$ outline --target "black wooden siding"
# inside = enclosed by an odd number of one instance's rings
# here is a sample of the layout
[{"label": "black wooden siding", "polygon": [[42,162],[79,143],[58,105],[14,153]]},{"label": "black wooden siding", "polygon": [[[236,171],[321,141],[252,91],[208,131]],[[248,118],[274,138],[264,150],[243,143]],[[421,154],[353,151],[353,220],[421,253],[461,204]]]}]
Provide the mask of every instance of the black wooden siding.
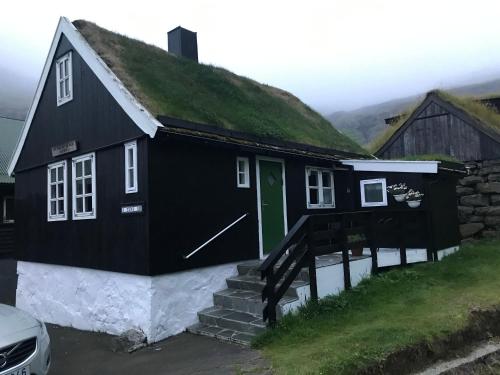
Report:
[{"label": "black wooden siding", "polygon": [[377,155],[386,159],[394,159],[409,156],[428,154],[440,154],[452,156],[461,161],[470,161],[496,158],[500,157],[500,144],[489,136],[438,103],[430,102],[411,122],[403,127],[394,140]]},{"label": "black wooden siding", "polygon": [[[56,82],[54,64],[51,69],[29,132],[15,171],[16,175],[16,249],[21,260],[67,265],[140,274],[149,274],[148,241],[147,169],[148,144],[146,136],[129,118],[65,38],[63,37],[57,49],[56,58],[72,49],[73,81],[73,100],[58,107],[56,103]],[[96,151],[96,191],[97,219],[72,221],[71,182],[71,157]],[[47,164],[60,160],[68,160],[68,217],[67,221],[47,222]],[[134,194],[125,194],[124,179],[124,142],[138,138],[139,192]],[[51,147],[76,139],[79,146],[78,151],[55,158],[51,157]],[[144,215],[124,217],[120,212],[121,204],[143,202],[147,211]]]}]

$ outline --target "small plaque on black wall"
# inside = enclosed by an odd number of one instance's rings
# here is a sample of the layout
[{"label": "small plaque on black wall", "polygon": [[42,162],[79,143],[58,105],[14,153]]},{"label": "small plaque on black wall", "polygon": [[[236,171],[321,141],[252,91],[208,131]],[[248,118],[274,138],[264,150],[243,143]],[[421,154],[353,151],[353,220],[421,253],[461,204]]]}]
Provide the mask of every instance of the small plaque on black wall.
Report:
[{"label": "small plaque on black wall", "polygon": [[122,206],[121,209],[121,213],[125,215],[143,214],[143,205],[141,204],[136,204],[134,205],[130,205]]},{"label": "small plaque on black wall", "polygon": [[78,149],[78,145],[76,141],[72,140],[63,144],[52,146],[51,149],[52,157],[56,157],[62,155],[76,151]]}]

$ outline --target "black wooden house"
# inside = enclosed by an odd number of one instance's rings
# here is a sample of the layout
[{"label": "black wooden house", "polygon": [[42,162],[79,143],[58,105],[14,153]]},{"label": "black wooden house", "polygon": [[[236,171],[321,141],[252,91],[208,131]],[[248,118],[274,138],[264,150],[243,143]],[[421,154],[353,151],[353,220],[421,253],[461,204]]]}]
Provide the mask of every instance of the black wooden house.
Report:
[{"label": "black wooden house", "polygon": [[[132,327],[141,328],[152,342],[185,329],[195,319],[199,310],[212,304],[212,293],[224,288],[227,278],[235,275],[237,262],[263,258],[278,245],[304,214],[321,214],[378,208],[389,209],[396,205],[386,193],[385,185],[406,181],[417,189],[432,189],[431,179],[451,178],[438,162],[374,162],[360,147],[334,129],[326,120],[288,93],[195,61],[193,45],[186,59],[177,47],[176,57],[163,50],[108,31],[86,21],[71,22],[61,18],[28,117],[9,169],[16,177],[16,246],[19,258],[17,304],[45,320],[80,328],[118,333]],[[452,230],[435,244],[440,249],[457,246],[456,213],[452,206],[444,215]],[[175,31],[169,37],[169,45],[192,44],[197,35]]]}]

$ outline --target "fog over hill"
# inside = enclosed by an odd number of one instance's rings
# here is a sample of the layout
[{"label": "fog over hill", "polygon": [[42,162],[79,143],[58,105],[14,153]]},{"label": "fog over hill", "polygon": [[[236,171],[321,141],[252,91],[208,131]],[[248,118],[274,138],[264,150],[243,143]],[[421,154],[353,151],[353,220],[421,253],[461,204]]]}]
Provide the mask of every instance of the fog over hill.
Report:
[{"label": "fog over hill", "polygon": [[5,67],[0,66],[0,116],[23,120],[26,116],[36,87],[36,79],[31,77],[23,76]]},{"label": "fog over hill", "polygon": [[[385,129],[387,125],[385,124],[384,119],[401,113],[415,106],[426,94],[425,93],[409,97],[395,99],[381,103],[364,107],[350,111],[338,111],[326,116],[333,123],[335,127],[361,144],[366,145]],[[457,95],[470,96],[484,96],[494,94],[500,94],[500,79],[448,89],[444,89]]]}]

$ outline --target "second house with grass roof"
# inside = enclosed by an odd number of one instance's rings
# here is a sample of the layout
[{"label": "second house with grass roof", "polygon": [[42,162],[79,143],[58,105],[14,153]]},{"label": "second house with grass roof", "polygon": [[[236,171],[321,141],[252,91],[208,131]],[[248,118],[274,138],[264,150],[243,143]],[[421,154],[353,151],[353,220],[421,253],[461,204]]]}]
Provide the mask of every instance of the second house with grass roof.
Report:
[{"label": "second house with grass roof", "polygon": [[[152,342],[179,332],[197,321],[197,312],[212,305],[214,292],[225,288],[227,278],[236,274],[239,262],[264,258],[284,237],[302,215],[391,207],[397,204],[387,197],[386,186],[404,181],[422,192],[427,181],[423,175],[438,175],[439,162],[376,162],[359,146],[332,127],[330,123],[291,94],[197,61],[196,34],[178,27],[169,34],[170,52],[103,29],[87,21],[60,19],[29,114],[8,171],[16,177],[16,247],[18,258],[17,304],[45,321],[91,330],[119,333],[131,328],[141,329]],[[441,241],[441,248],[457,245],[454,235]],[[453,222],[453,204],[447,217]]]}]

